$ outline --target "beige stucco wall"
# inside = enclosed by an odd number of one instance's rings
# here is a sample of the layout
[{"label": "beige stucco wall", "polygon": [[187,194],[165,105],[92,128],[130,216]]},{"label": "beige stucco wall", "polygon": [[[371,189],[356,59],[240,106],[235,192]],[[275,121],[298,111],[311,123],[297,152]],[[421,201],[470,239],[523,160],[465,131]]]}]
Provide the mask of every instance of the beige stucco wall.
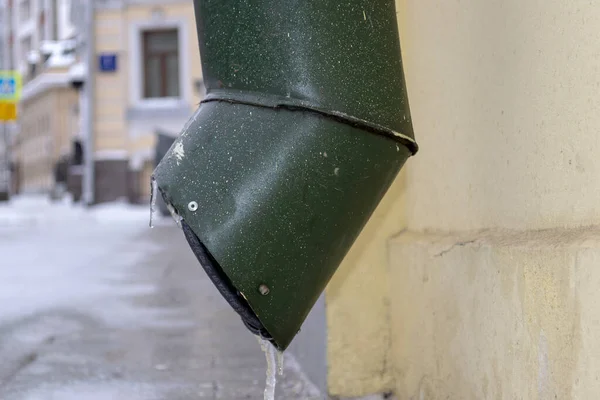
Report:
[{"label": "beige stucco wall", "polygon": [[118,56],[118,69],[112,73],[99,73],[94,65],[95,94],[93,115],[94,119],[94,136],[95,142],[94,146],[96,151],[119,150],[126,150],[128,146],[128,137],[125,117],[127,108],[128,92],[128,34],[126,13],[121,9],[98,9],[95,16],[95,49],[97,53],[112,53]]},{"label": "beige stucco wall", "polygon": [[599,284],[600,232],[596,227],[569,230],[559,229],[527,232],[501,231],[458,234],[427,234],[405,233],[392,242],[390,253],[392,271],[391,279],[395,286],[392,296],[394,347],[398,397],[405,399],[596,399],[600,391],[600,340],[597,335],[600,330]]},{"label": "beige stucco wall", "polygon": [[598,294],[600,237],[597,226],[600,221],[600,142],[597,130],[600,125],[600,54],[596,38],[600,25],[600,10],[594,2],[552,0],[541,3],[512,0],[443,2],[428,0],[413,2],[401,0],[399,14],[407,80],[415,131],[422,150],[407,165],[406,205],[407,229],[389,243],[393,364],[398,398],[409,399],[590,399],[599,397],[600,351]]},{"label": "beige stucco wall", "polygon": [[[596,205],[600,194],[600,141],[596,140],[600,117],[600,57],[597,38],[600,27],[600,8],[594,2],[552,0],[541,3],[512,0],[441,2],[425,0],[417,2],[405,1],[405,12],[399,14],[403,24],[407,75],[416,133],[422,150],[408,165],[413,169],[408,178],[407,214],[412,229],[464,230],[497,227],[522,229],[600,224],[600,208]],[[433,183],[427,185],[418,183],[425,180]]]},{"label": "beige stucco wall", "polygon": [[405,228],[405,207],[404,196],[405,180],[402,173],[395,181],[376,210],[329,284],[326,292],[328,383],[330,394],[345,397],[352,397],[385,392],[393,389],[392,363],[390,357],[390,331],[387,257],[386,246],[388,237]]}]

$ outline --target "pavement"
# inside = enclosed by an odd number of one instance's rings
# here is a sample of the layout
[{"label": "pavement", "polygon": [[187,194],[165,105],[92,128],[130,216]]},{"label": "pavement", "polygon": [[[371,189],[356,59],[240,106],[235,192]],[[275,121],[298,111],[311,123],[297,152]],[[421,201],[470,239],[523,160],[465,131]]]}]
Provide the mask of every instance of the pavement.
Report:
[{"label": "pavement", "polygon": [[[105,206],[89,211],[68,204],[54,205],[32,201],[0,206],[0,359],[0,400],[113,400],[262,399],[265,385],[266,361],[257,341],[246,329],[209,281],[189,249],[182,234],[171,219],[161,219],[153,229],[148,229],[148,210],[122,205]],[[303,400],[324,398],[307,379],[291,354],[285,354],[284,375],[278,378],[277,399]]]}]

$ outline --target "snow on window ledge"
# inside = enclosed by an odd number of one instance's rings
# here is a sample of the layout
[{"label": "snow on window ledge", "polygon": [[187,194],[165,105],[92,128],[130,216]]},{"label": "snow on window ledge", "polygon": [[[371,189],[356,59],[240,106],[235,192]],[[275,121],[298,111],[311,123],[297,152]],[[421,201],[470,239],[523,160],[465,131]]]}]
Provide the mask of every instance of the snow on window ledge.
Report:
[{"label": "snow on window ledge", "polygon": [[164,97],[162,98],[147,98],[141,99],[135,102],[134,107],[144,109],[160,109],[179,108],[187,104],[184,99],[177,97]]}]

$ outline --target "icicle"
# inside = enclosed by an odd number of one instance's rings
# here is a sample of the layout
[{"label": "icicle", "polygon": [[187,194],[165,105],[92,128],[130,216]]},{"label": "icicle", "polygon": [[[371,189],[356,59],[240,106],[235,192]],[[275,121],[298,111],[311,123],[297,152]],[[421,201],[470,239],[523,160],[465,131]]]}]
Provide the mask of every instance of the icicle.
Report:
[{"label": "icicle", "polygon": [[166,206],[172,217],[175,221],[178,227],[181,228],[181,220],[182,220],[181,216],[179,216],[174,208],[171,204],[167,203]]},{"label": "icicle", "polygon": [[275,400],[275,390],[277,377],[276,364],[276,355],[277,351],[275,347],[268,341],[262,338],[256,337],[262,349],[265,354],[267,362],[266,383],[264,394],[264,400]]},{"label": "icicle", "polygon": [[280,351],[277,350],[277,372],[279,376],[283,376],[284,366],[284,353]]},{"label": "icicle", "polygon": [[156,212],[156,205],[158,194],[158,187],[155,179],[153,177],[151,180],[151,188],[150,209],[150,219],[149,224],[150,228],[154,227],[153,223]]}]

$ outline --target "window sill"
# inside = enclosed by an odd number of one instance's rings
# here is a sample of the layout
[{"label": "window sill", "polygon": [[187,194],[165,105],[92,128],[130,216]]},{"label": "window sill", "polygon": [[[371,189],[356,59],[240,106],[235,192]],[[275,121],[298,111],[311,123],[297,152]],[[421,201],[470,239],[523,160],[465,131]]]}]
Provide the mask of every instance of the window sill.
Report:
[{"label": "window sill", "polygon": [[164,98],[149,98],[139,99],[135,102],[134,107],[137,108],[157,109],[162,108],[173,108],[180,107],[186,104],[185,100],[179,97],[166,97]]},{"label": "window sill", "polygon": [[181,118],[185,118],[190,116],[193,110],[188,103],[181,99],[172,98],[174,99],[152,99],[142,100],[127,109],[126,117],[129,121],[142,119],[146,120],[150,119]]}]

